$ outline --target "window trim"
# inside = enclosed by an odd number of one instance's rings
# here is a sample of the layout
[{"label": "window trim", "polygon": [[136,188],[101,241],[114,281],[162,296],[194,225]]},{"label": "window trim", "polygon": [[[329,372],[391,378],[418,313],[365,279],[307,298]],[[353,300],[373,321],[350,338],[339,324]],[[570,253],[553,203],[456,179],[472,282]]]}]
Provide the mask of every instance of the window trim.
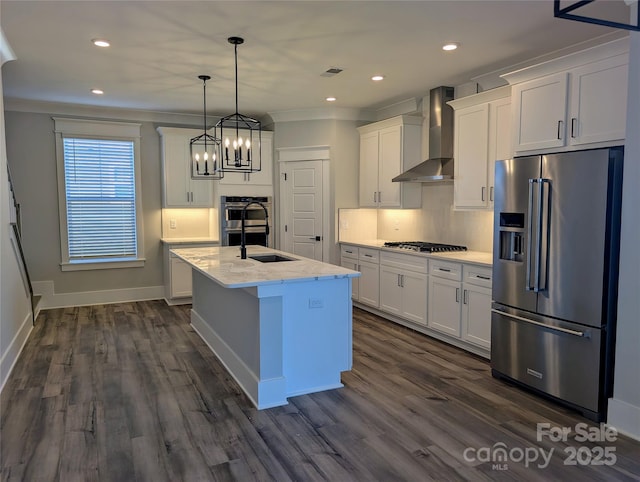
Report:
[{"label": "window trim", "polygon": [[[83,119],[52,117],[55,125],[54,129],[56,144],[56,151],[59,217],[60,221],[61,270],[66,271],[142,267],[145,261],[144,252],[144,244],[141,177],[140,138],[141,124]],[[135,202],[137,241],[137,255],[136,259],[111,258],[84,260],[70,260],[69,255],[67,211],[66,201],[64,151],[63,140],[66,137],[97,139],[134,141],[134,164]]]}]

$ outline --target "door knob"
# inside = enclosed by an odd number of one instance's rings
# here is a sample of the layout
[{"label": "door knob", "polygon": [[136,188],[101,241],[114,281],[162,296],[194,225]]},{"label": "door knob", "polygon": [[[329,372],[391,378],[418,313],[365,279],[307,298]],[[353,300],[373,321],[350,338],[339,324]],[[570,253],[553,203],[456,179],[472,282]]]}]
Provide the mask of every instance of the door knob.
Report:
[{"label": "door knob", "polygon": [[308,238],[311,240],[320,241],[322,240],[322,237],[320,236],[314,236],[316,237],[312,237]]}]

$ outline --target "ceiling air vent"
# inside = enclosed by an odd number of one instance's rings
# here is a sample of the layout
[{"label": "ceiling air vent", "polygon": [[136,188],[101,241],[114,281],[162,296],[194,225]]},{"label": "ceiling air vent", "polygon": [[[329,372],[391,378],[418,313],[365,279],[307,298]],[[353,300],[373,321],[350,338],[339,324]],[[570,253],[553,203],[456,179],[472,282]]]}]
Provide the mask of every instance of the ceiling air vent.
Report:
[{"label": "ceiling air vent", "polygon": [[331,77],[336,75],[342,72],[344,70],[343,69],[336,67],[331,67],[321,74],[321,76],[326,77]]}]

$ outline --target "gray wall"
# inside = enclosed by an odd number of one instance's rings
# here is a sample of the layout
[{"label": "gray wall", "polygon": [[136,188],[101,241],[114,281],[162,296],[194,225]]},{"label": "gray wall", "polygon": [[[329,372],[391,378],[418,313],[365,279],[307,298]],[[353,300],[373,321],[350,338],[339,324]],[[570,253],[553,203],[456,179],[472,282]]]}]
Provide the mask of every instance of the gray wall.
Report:
[{"label": "gray wall", "polygon": [[[30,298],[23,284],[17,257],[12,246],[12,228],[10,224],[10,214],[11,206],[9,194],[6,164],[7,157],[5,147],[3,98],[2,97],[2,79],[0,70],[0,387],[3,387],[12,367],[15,362],[31,328],[30,317]],[[4,36],[0,30],[0,40],[4,42]],[[2,62],[8,59],[2,58]]]},{"label": "gray wall", "polygon": [[[339,264],[338,233],[337,225],[338,219],[338,209],[345,207],[353,208],[358,206],[359,133],[356,128],[365,122],[357,121],[328,119],[324,120],[290,121],[274,123],[274,145],[275,149],[282,148],[316,146],[330,146],[330,198],[327,204],[331,213],[330,220],[330,258],[328,262]],[[276,199],[279,199],[279,182],[275,183],[274,190]],[[274,165],[274,171],[278,173],[278,166]],[[274,159],[277,165],[277,153]]]},{"label": "gray wall", "polygon": [[[159,136],[155,129],[157,124],[153,122],[142,122],[141,143],[142,196],[145,264],[143,268],[106,269],[94,271],[80,271],[62,272],[60,268],[61,259],[54,129],[54,124],[51,113],[38,113],[7,111],[5,115],[6,124],[7,158],[14,178],[16,195],[22,207],[23,235],[25,251],[33,281],[53,281],[55,293],[68,293],[159,286],[163,285],[163,267],[161,243],[161,176]],[[99,114],[93,118],[100,118]]]}]

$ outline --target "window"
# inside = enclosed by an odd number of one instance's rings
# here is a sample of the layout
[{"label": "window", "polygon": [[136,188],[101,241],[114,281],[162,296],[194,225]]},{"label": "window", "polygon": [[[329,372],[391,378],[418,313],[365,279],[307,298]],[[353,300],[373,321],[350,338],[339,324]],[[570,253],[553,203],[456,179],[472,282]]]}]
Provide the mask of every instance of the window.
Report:
[{"label": "window", "polygon": [[136,124],[72,119],[54,118],[57,150],[62,266],[62,271],[143,266],[140,198],[139,151],[140,125]]}]

